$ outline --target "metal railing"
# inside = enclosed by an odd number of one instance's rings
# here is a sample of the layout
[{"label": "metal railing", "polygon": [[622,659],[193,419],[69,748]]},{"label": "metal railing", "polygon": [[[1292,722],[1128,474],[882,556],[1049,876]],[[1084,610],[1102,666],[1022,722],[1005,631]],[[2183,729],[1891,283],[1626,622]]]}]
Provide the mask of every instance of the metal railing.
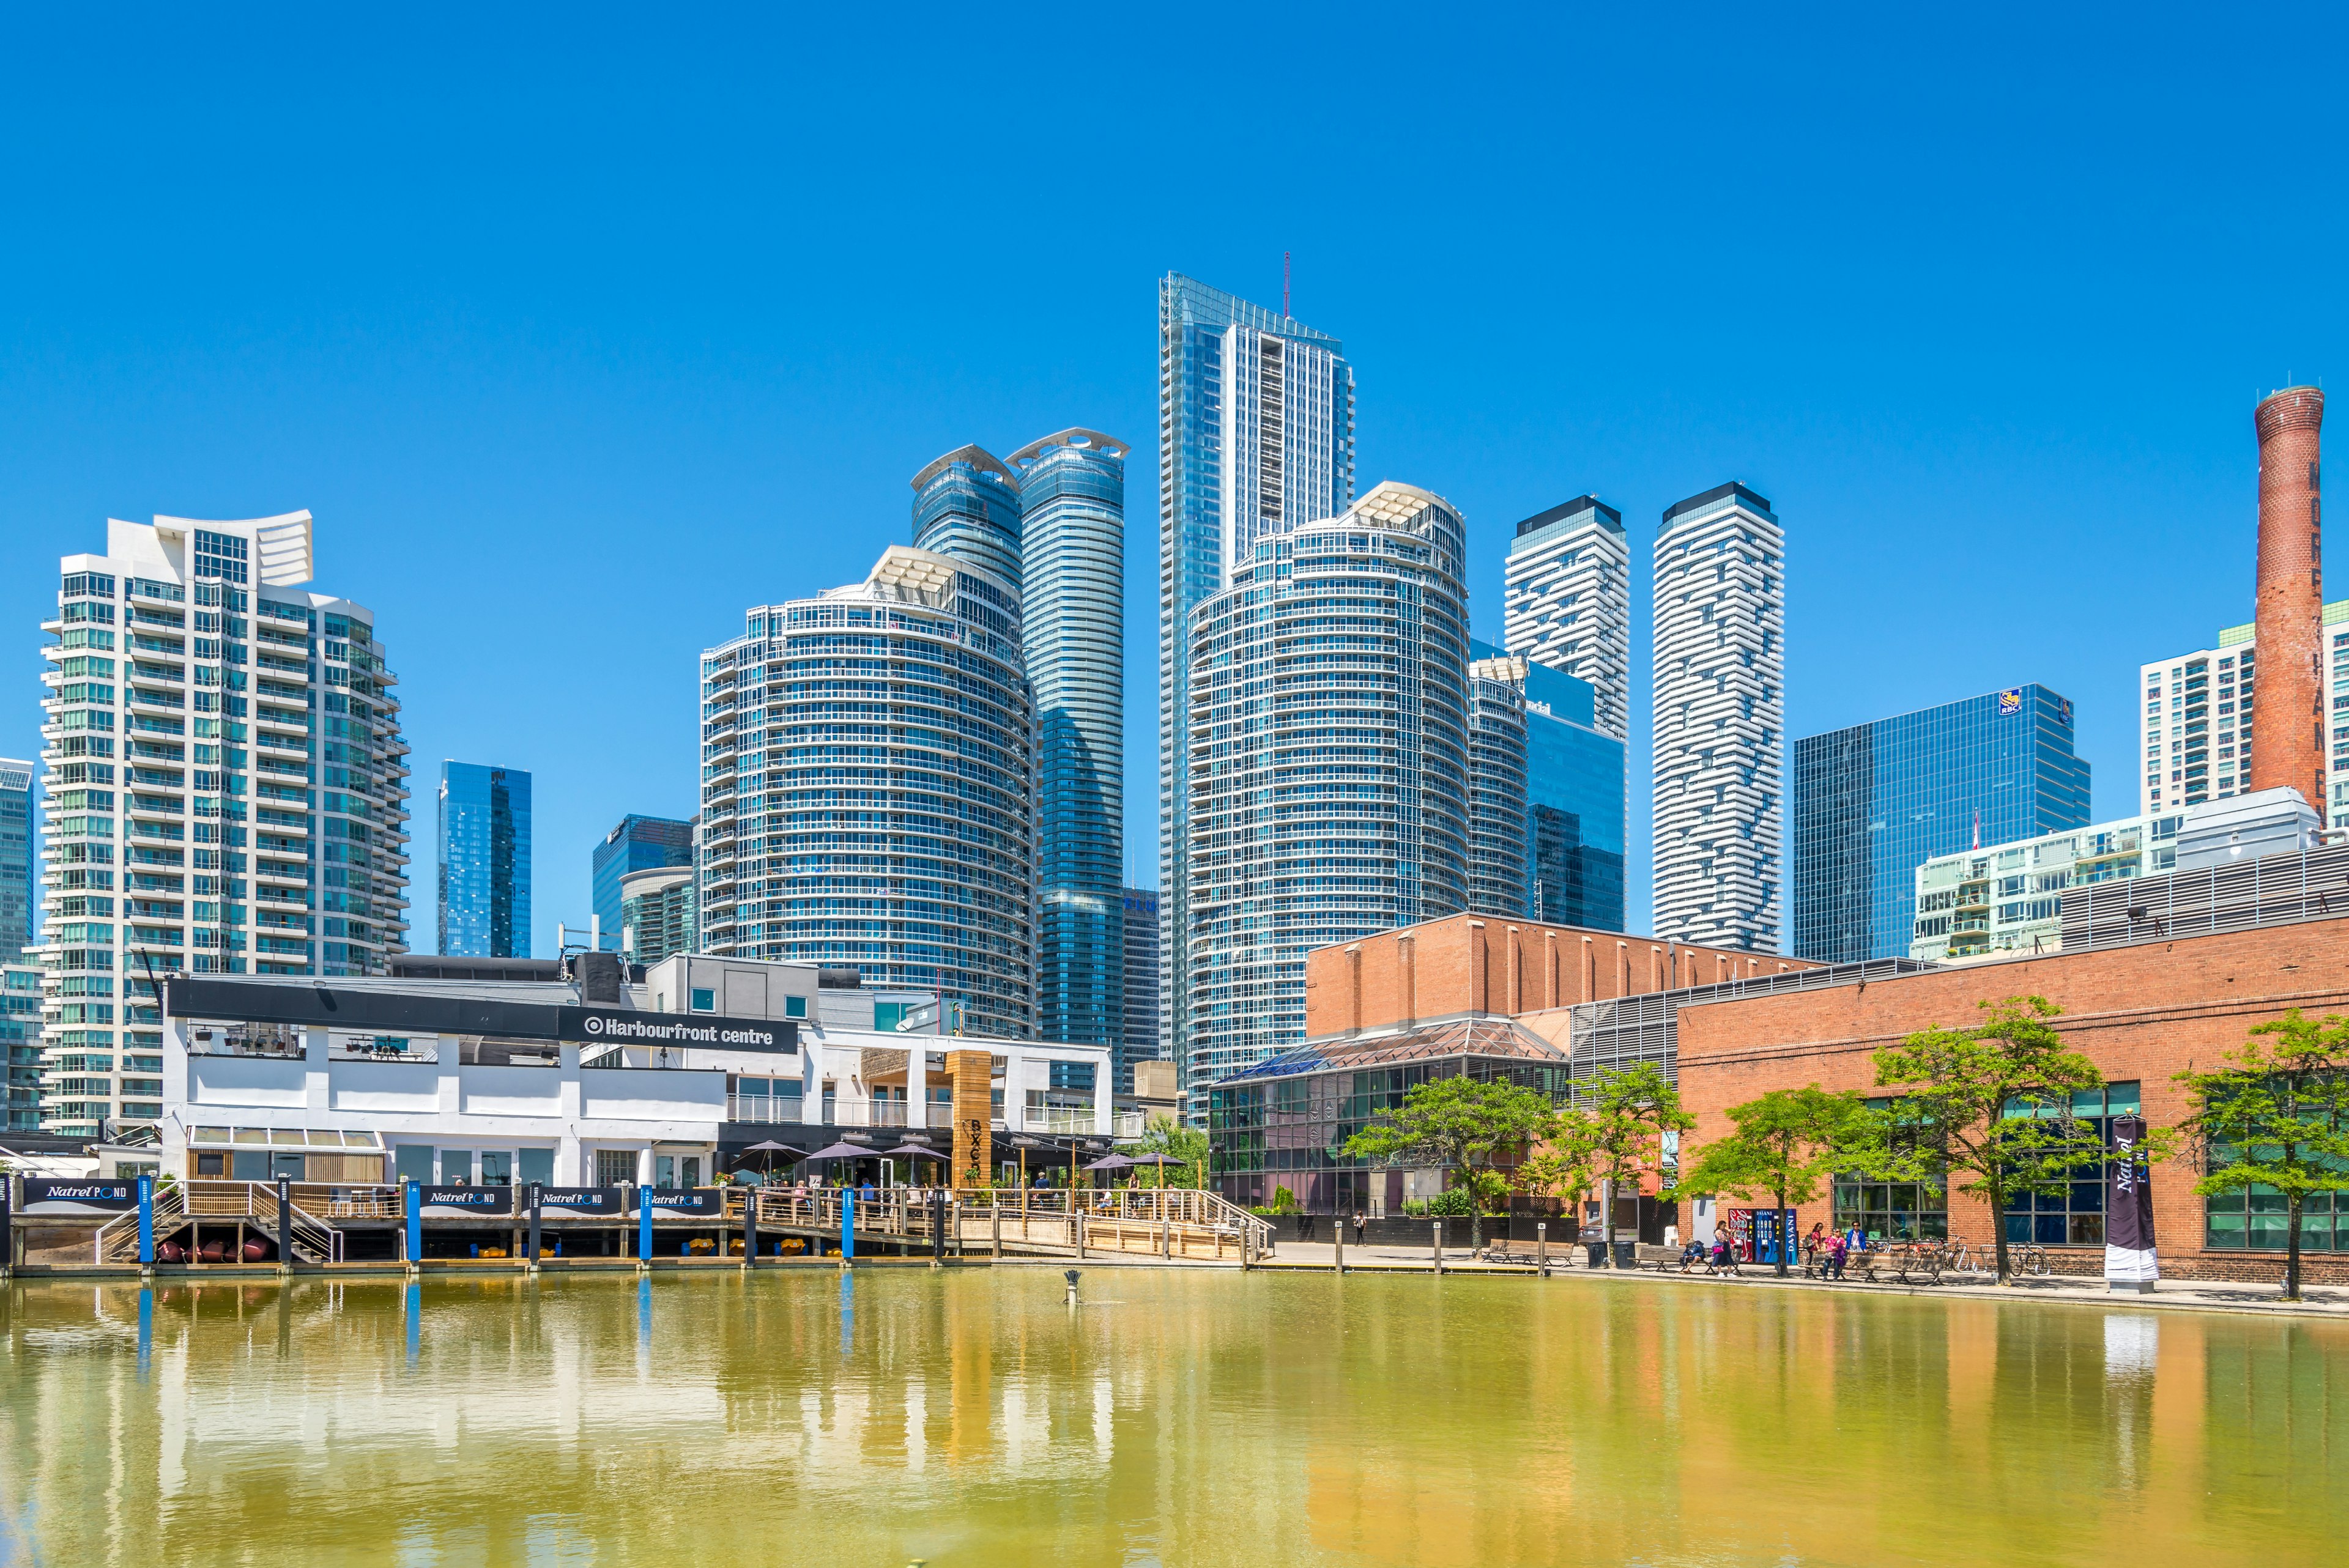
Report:
[{"label": "metal railing", "polygon": [[[1030,1190],[989,1188],[953,1190],[945,1207],[945,1240],[957,1253],[1081,1255],[1090,1251],[1230,1262],[1273,1250],[1271,1224],[1210,1192],[1195,1189]],[[756,1202],[761,1229],[813,1232],[821,1238],[838,1235],[843,1212],[841,1189],[764,1186],[728,1188],[724,1206],[728,1221],[739,1223],[746,1203]],[[858,1237],[936,1245],[930,1188],[887,1188],[856,1199],[854,1230]]]},{"label": "metal railing", "polygon": [[[278,1222],[277,1193],[274,1182],[193,1180],[159,1186],[152,1200],[153,1233],[160,1244],[183,1225],[212,1220],[247,1222],[275,1240]],[[331,1184],[293,1183],[290,1193],[290,1243],[296,1256],[312,1263],[339,1263],[343,1257],[343,1235],[310,1210],[328,1206],[336,1188]],[[103,1265],[138,1261],[139,1216],[134,1210],[99,1227],[95,1238],[96,1261]]]}]

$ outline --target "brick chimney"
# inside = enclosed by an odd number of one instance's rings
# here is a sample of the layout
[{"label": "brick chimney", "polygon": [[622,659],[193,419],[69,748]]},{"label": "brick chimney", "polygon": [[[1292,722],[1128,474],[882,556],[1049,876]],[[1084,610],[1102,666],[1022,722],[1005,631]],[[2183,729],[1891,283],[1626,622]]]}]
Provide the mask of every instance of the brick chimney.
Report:
[{"label": "brick chimney", "polygon": [[2320,468],[2319,438],[2324,395],[2313,387],[2292,387],[2269,396],[2254,410],[2260,464],[2255,629],[2257,677],[2251,775],[2247,789],[2292,786],[2322,817],[2327,812],[2323,708]]}]

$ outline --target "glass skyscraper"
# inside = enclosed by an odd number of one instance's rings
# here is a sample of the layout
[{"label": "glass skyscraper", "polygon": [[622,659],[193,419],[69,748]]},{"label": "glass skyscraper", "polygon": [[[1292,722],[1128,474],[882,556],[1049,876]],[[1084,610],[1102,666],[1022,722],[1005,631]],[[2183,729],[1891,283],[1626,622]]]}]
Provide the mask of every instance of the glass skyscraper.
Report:
[{"label": "glass skyscraper", "polygon": [[1523,686],[1524,663],[1473,642],[1470,672],[1469,907],[1471,912],[1507,919],[1526,918],[1528,890],[1526,712]]},{"label": "glass skyscraper", "polygon": [[439,952],[446,956],[531,957],[531,846],[532,775],[520,769],[444,760],[439,795]]},{"label": "glass skyscraper", "polygon": [[1156,890],[1127,888],[1123,890],[1124,955],[1124,1037],[1112,1057],[1113,1092],[1133,1093],[1134,1062],[1160,1059],[1160,953],[1159,896]]},{"label": "glass skyscraper", "polygon": [[1019,480],[1003,463],[976,445],[966,445],[934,460],[914,476],[914,546],[967,562],[1007,583],[1019,584],[1022,581]]},{"label": "glass skyscraper", "polygon": [[1537,921],[1620,932],[1624,927],[1624,852],[1627,805],[1627,746],[1598,724],[1599,695],[1590,682],[1473,639],[1469,646],[1477,671],[1505,672],[1521,697],[1525,737],[1520,797],[1525,805],[1526,887],[1522,914]]},{"label": "glass skyscraper", "polygon": [[16,963],[31,942],[35,895],[32,815],[33,766],[30,762],[0,758],[0,964]]},{"label": "glass skyscraper", "polygon": [[695,831],[694,822],[631,813],[622,819],[592,852],[592,903],[606,950],[617,951],[624,922],[622,880],[633,872],[692,865]]},{"label": "glass skyscraper", "polygon": [[1505,562],[1505,638],[1509,652],[1586,682],[1593,688],[1594,717],[1588,722],[1620,741],[1629,738],[1630,564],[1628,542],[1619,511],[1587,494],[1518,522]]},{"label": "glass skyscraper", "polygon": [[1303,1038],[1306,954],[1314,948],[1463,911],[1469,906],[1469,670],[1463,521],[1448,504],[1425,490],[1385,481],[1336,518],[1263,534],[1228,587],[1193,612],[1188,820],[1198,852],[1186,856],[1188,932],[1173,960],[1185,974],[1187,1115],[1203,1115],[1203,1086]]},{"label": "glass skyscraper", "polygon": [[2032,684],[1800,739],[1795,754],[1795,900],[1796,955],[1831,963],[1909,954],[1914,936],[1916,871],[1926,861],[1977,846],[2002,845],[2088,825],[2091,768],[2075,753],[2073,705],[2045,687]]},{"label": "glass skyscraper", "polygon": [[1354,387],[1341,343],[1300,323],[1174,273],[1160,285],[1160,547],[1159,612],[1160,831],[1165,1051],[1187,1076],[1192,1009],[1184,959],[1193,925],[1189,906],[1190,714],[1191,621],[1196,607],[1228,586],[1235,565],[1253,561],[1232,553],[1232,542],[1252,542],[1270,521],[1288,526],[1333,517],[1354,496]]},{"label": "glass skyscraper", "polygon": [[1071,428],[1016,451],[1008,466],[1018,477],[1022,663],[1032,689],[1037,727],[1036,1000],[1040,1038],[1124,1049],[1124,966],[1123,737],[1124,443],[1096,431]]}]

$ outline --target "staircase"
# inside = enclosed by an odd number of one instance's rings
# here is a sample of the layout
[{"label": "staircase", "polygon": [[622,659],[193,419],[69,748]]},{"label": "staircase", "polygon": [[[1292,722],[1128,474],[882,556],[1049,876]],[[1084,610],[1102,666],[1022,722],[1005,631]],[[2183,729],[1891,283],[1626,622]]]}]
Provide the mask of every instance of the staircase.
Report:
[{"label": "staircase", "polygon": [[[224,1181],[200,1181],[157,1186],[152,1201],[153,1235],[159,1244],[196,1222],[216,1220],[243,1221],[275,1240],[278,1222],[276,1190],[273,1183]],[[286,1239],[295,1262],[318,1264],[343,1261],[343,1236],[339,1231],[296,1204],[289,1205],[290,1233]],[[139,1262],[139,1215],[134,1210],[102,1225],[95,1236],[96,1261],[101,1264],[130,1264]]]}]

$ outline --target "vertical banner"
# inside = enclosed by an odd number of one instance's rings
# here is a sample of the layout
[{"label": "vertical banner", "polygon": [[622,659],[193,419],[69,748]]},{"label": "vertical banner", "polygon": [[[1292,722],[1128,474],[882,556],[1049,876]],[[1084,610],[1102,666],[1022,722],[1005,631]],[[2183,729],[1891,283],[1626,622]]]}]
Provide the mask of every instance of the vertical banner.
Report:
[{"label": "vertical banner", "polygon": [[2107,1164],[2105,1275],[2113,1289],[2149,1293],[2159,1275],[2147,1160],[2143,1148],[2147,1128],[2141,1117],[2124,1115],[2112,1122],[2113,1147]]},{"label": "vertical banner", "polygon": [[854,1226],[855,1190],[852,1187],[844,1187],[841,1190],[842,1202],[842,1236],[841,1252],[843,1262],[853,1262],[854,1255]]},{"label": "vertical banner", "polygon": [[947,1069],[952,1083],[952,1169],[947,1184],[965,1189],[989,1187],[993,1182],[991,1139],[992,1109],[990,1053],[984,1050],[957,1050],[947,1053]]},{"label": "vertical banner", "polygon": [[155,1245],[153,1212],[154,1177],[147,1175],[138,1177],[137,1194],[139,1261],[142,1267],[151,1267],[155,1261]]},{"label": "vertical banner", "polygon": [[422,1259],[421,1189],[419,1183],[411,1180],[405,1184],[405,1202],[408,1261],[412,1264]]}]

